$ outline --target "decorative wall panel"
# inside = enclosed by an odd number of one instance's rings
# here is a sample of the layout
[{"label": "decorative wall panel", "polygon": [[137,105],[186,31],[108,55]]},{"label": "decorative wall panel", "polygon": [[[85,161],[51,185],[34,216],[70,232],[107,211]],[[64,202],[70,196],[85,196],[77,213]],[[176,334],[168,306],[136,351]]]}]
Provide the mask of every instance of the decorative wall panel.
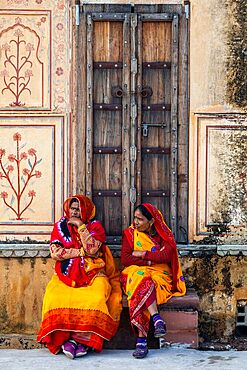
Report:
[{"label": "decorative wall panel", "polygon": [[70,1],[60,0],[1,0],[0,23],[0,110],[15,111],[31,110],[48,111],[59,113],[69,112],[71,108],[70,101],[70,92],[71,74],[70,70],[71,56],[71,15]]},{"label": "decorative wall panel", "polygon": [[196,171],[196,235],[205,234],[209,226],[224,224],[232,225],[231,232],[237,228],[246,229],[247,213],[247,121],[245,116],[237,115],[218,115],[214,116],[197,116],[197,148]]},{"label": "decorative wall panel", "polygon": [[69,135],[67,122],[64,116],[44,116],[41,115],[37,116],[4,116],[0,117],[0,232],[0,236],[8,235],[8,237],[22,235],[22,236],[35,235],[35,240],[38,236],[49,234],[53,223],[61,216],[64,197],[65,192],[67,195],[68,173],[68,145]]},{"label": "decorative wall panel", "polygon": [[0,67],[0,107],[5,110],[13,108],[26,109],[34,109],[51,110],[51,83],[50,79],[51,73],[51,11],[7,11],[0,10]]},{"label": "decorative wall panel", "polygon": [[70,1],[62,0],[1,0],[0,17],[0,195],[0,239],[3,243],[0,248],[5,248],[5,242],[29,241],[30,245],[48,240],[54,222],[61,216],[64,198],[69,195],[71,180],[69,172],[70,154],[71,107],[70,96],[71,58],[71,31],[72,23]]}]

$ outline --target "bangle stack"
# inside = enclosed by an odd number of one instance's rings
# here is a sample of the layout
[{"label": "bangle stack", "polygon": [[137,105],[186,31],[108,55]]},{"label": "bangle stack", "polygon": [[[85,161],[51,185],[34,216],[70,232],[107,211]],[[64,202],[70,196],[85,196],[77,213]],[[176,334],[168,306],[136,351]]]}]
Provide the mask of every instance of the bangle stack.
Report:
[{"label": "bangle stack", "polygon": [[86,226],[87,225],[83,224],[79,227],[78,228],[78,232],[83,231],[86,229]]}]

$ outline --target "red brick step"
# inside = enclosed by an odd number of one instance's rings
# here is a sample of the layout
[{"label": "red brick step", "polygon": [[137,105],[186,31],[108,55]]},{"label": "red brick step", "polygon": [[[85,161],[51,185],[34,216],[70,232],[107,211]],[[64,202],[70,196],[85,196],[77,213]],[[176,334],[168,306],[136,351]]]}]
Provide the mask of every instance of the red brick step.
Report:
[{"label": "red brick step", "polygon": [[[173,297],[165,304],[159,305],[160,314],[165,321],[167,326],[167,334],[164,340],[158,340],[153,337],[153,326],[151,325],[148,337],[148,343],[150,348],[160,348],[170,343],[177,343],[186,344],[190,347],[194,348],[198,348],[198,314],[197,310],[199,305],[199,298],[195,290],[189,289],[184,297]],[[105,348],[124,349],[133,349],[135,346],[135,337],[131,328],[128,310],[127,298],[124,294],[122,303],[123,305],[123,310],[119,329],[116,335],[111,342],[105,344]]]}]

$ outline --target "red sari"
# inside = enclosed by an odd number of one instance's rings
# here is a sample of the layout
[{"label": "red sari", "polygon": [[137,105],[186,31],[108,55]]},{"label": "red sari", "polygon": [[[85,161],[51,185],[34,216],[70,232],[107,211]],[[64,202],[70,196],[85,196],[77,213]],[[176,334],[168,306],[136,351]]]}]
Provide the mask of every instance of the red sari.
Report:
[{"label": "red sari", "polygon": [[164,221],[161,212],[149,203],[143,204],[150,213],[154,219],[154,226],[158,236],[152,237],[143,232],[139,232],[132,225],[124,231],[123,236],[127,241],[132,250],[147,250],[149,254],[156,253],[167,250],[166,254],[167,258],[159,263],[155,262],[150,266],[146,265],[142,259],[139,264],[137,258],[136,264],[127,266],[121,273],[121,282],[124,290],[128,298],[128,302],[131,322],[134,330],[138,329],[146,337],[149,329],[150,314],[147,308],[155,299],[158,305],[165,303],[173,296],[181,296],[185,294],[186,289],[179,260],[175,241],[172,233]]},{"label": "red sari", "polygon": [[[82,234],[99,249],[94,257],[86,254],[82,257],[80,253],[82,245],[80,232],[68,223],[70,198],[64,204],[65,217],[61,218],[54,226],[51,236],[51,253],[60,258],[55,265],[55,273],[47,286],[43,302],[42,321],[38,336],[37,341],[46,345],[52,353],[57,354],[60,350],[62,344],[69,339],[73,339],[80,343],[93,348],[97,351],[101,351],[104,339],[109,340],[114,336],[118,328],[122,306],[121,302],[122,296],[118,273],[111,253],[105,242],[105,230],[99,221],[91,221],[95,213],[95,207],[89,198],[78,195],[74,197],[79,200],[82,221],[86,224],[86,229]],[[83,248],[87,250],[92,244],[83,243]]]}]

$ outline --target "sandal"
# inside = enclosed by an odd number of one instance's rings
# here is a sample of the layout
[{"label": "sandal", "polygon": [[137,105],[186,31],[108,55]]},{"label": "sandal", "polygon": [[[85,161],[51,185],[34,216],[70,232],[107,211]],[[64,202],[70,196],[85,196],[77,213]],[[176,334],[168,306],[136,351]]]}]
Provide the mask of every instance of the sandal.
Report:
[{"label": "sandal", "polygon": [[148,348],[146,344],[137,343],[136,346],[136,348],[134,352],[133,351],[133,356],[138,359],[141,359],[146,357],[148,353]]},{"label": "sandal", "polygon": [[164,322],[160,320],[159,321],[155,326],[154,335],[155,338],[160,338],[165,336],[166,334],[166,326]]},{"label": "sandal", "polygon": [[71,340],[68,341],[66,341],[61,347],[63,352],[68,358],[73,359],[75,358],[76,344],[77,343]]},{"label": "sandal", "polygon": [[77,347],[75,352],[75,356],[76,358],[81,357],[87,354],[88,348],[81,344],[77,344]]}]

